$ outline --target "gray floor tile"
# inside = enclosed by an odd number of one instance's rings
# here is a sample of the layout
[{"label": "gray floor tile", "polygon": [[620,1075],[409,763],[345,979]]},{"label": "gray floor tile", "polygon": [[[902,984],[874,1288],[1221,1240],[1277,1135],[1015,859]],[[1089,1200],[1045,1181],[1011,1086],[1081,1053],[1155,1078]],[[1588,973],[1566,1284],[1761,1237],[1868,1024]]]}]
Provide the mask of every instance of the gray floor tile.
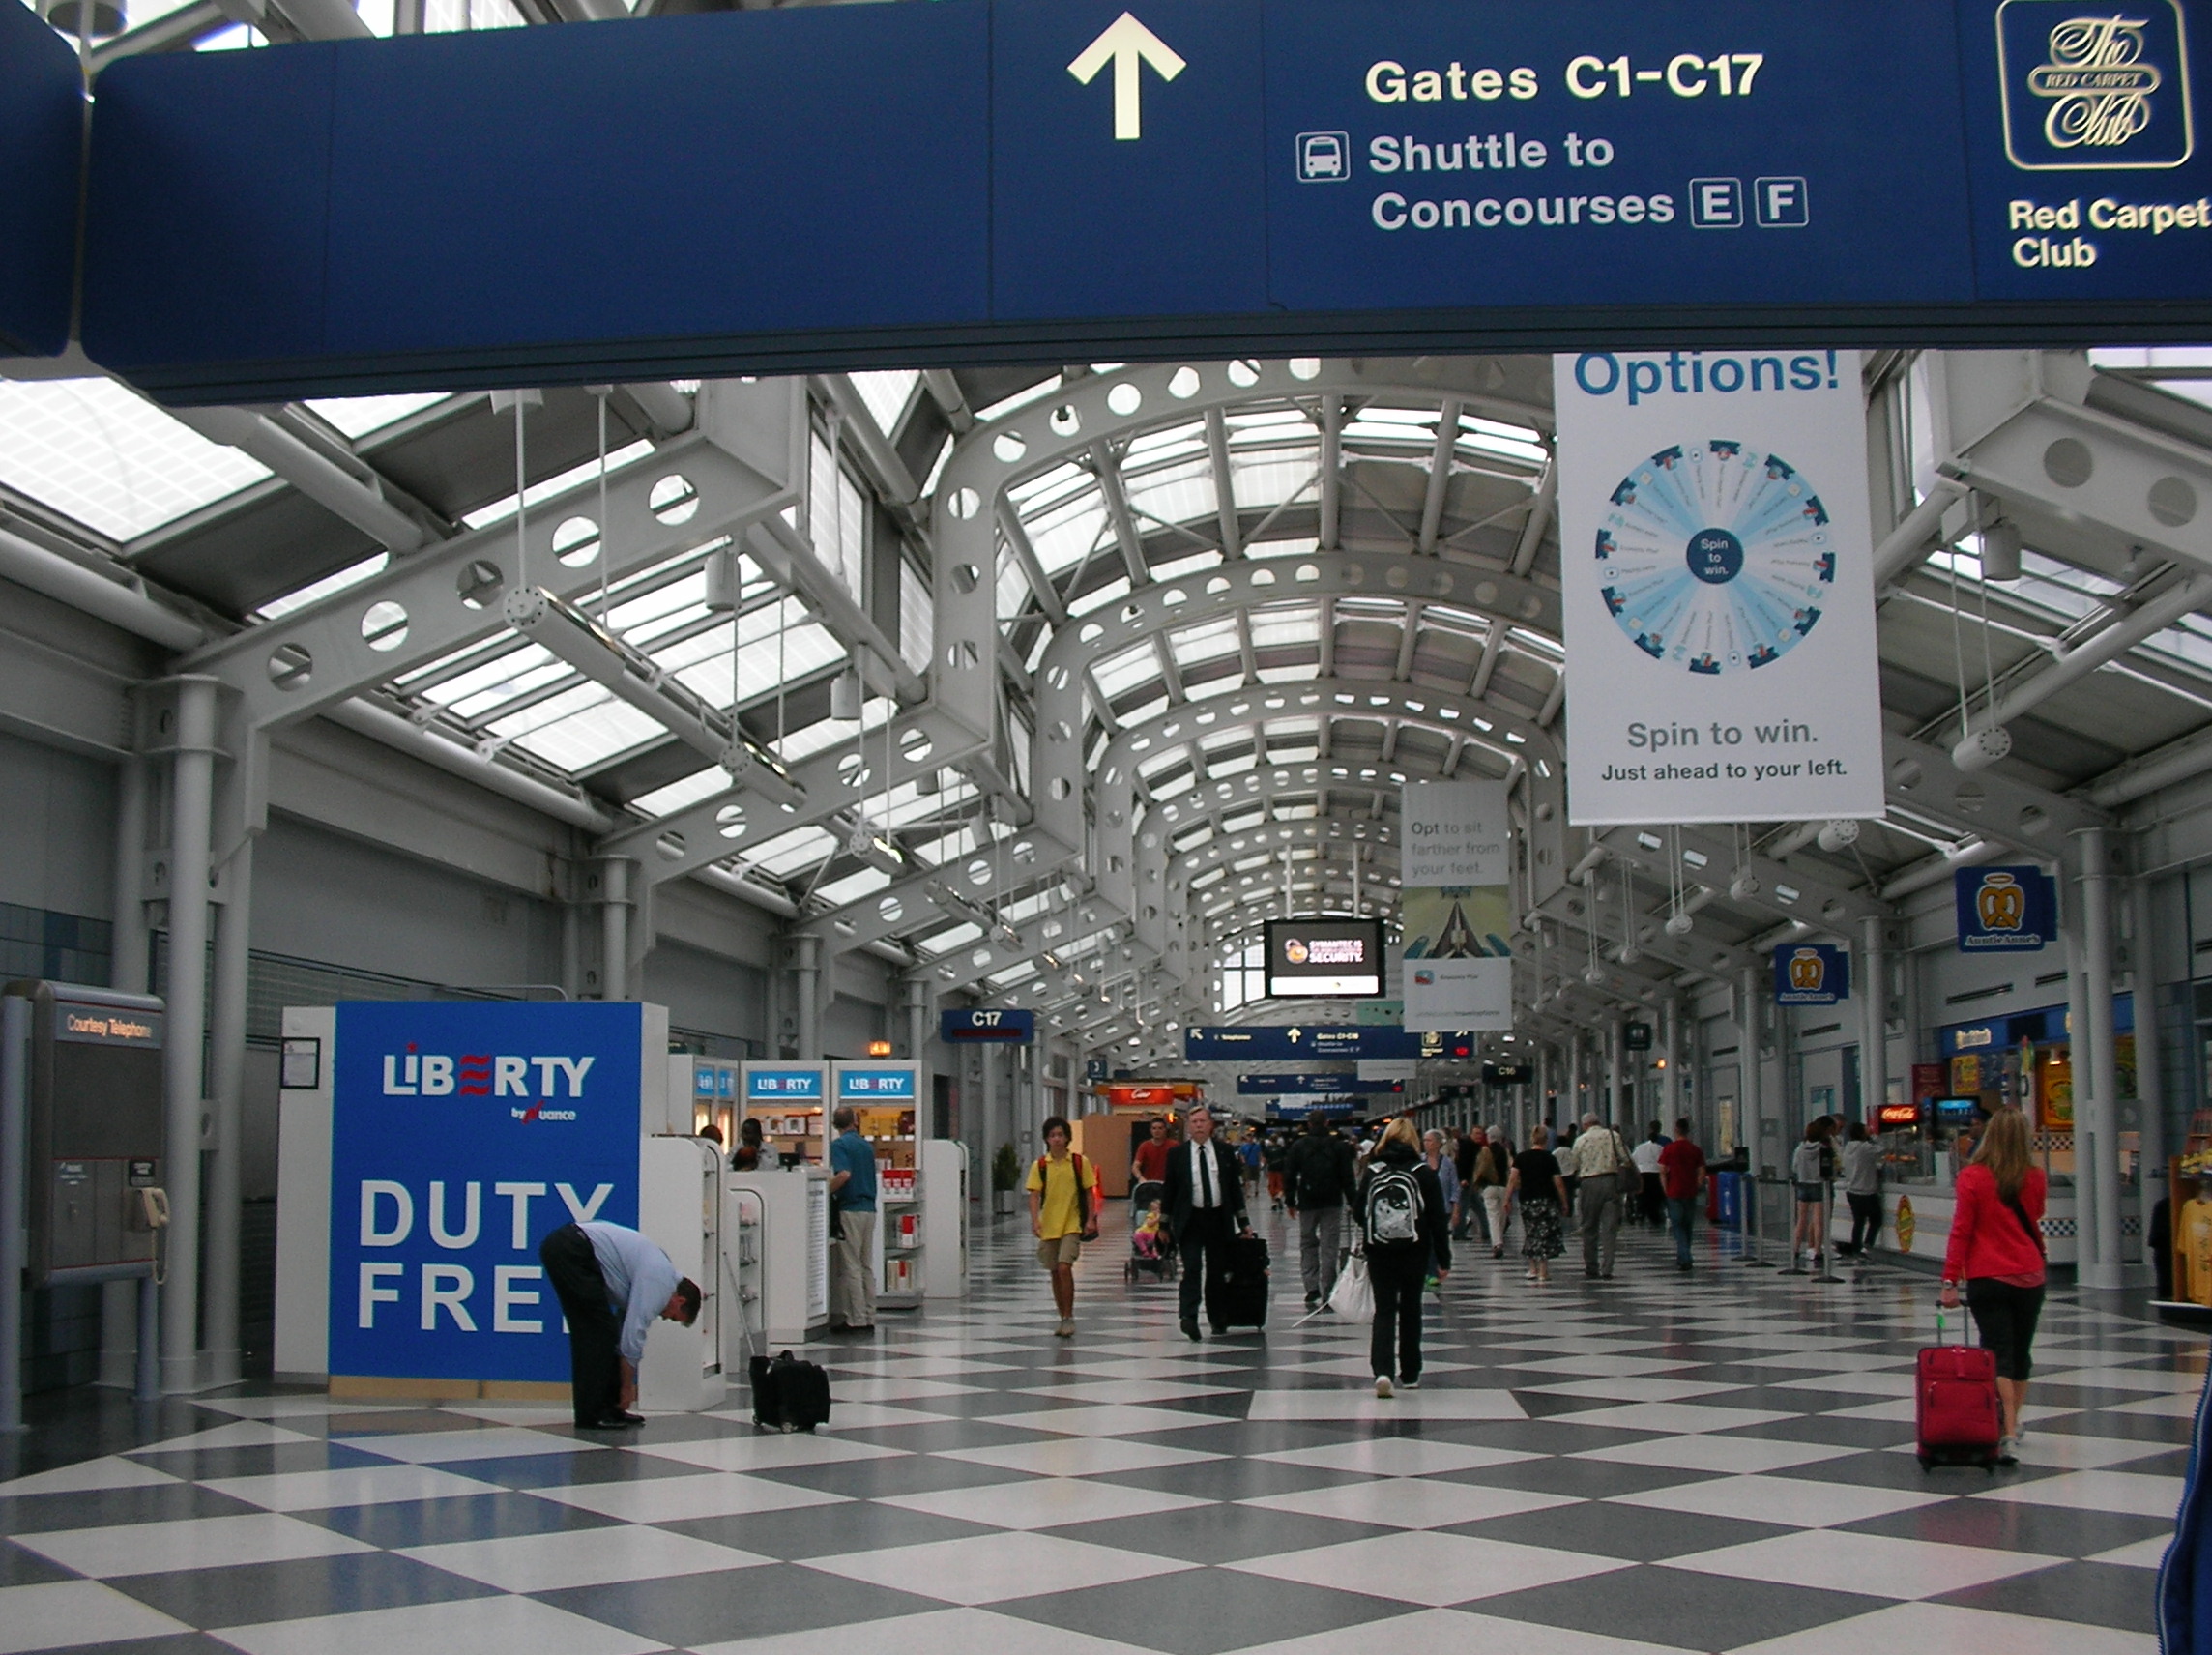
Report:
[{"label": "gray floor tile", "polygon": [[1963,1498],[1838,1526],[1836,1532],[1859,1532],[1946,1544],[1994,1547],[2055,1556],[2085,1557],[2170,1532],[2172,1524],[2161,1519],[2044,1506],[2016,1501]]},{"label": "gray floor tile", "polygon": [[415,1502],[398,1502],[297,1514],[302,1518],[385,1549],[438,1544],[612,1525],[615,1520],[521,1492]]},{"label": "gray floor tile", "polygon": [[1580,1503],[1455,1525],[1443,1531],[1583,1554],[1611,1556],[1651,1562],[1790,1532],[1787,1527],[1708,1515],[1676,1512],[1587,1499]]},{"label": "gray floor tile", "polygon": [[195,1518],[247,1514],[261,1509],[182,1481],[175,1484],[105,1491],[94,1495],[61,1494],[0,1499],[0,1534],[25,1534],[95,1526],[170,1522]]},{"label": "gray floor tile", "polygon": [[1357,1593],[1223,1571],[1202,1570],[1004,1602],[992,1606],[1000,1612],[1178,1655],[1208,1655],[1387,1618],[1414,1607]]},{"label": "gray floor tile", "polygon": [[1933,1601],[1997,1612],[2036,1616],[2139,1633],[2156,1633],[2155,1571],[2088,1562],[2073,1562],[1950,1594]]},{"label": "gray floor tile", "polygon": [[[1231,1504],[1212,1505],[1062,1526],[1051,1531],[1061,1537],[1205,1564],[1216,1564],[1342,1543],[1392,1532],[1389,1528],[1327,1518]],[[1193,1493],[1187,1486],[1175,1492]]]},{"label": "gray floor tile", "polygon": [[863,1500],[774,1512],[694,1519],[655,1525],[677,1533],[766,1556],[793,1560],[1001,1533],[991,1526]]},{"label": "gray floor tile", "polygon": [[684,1577],[680,1582],[649,1581],[581,1587],[533,1594],[540,1601],[583,1617],[684,1649],[743,1638],[759,1638],[934,1611],[945,1607],[937,1601],[801,1568],[739,1570]]},{"label": "gray floor tile", "polygon": [[909,1454],[893,1457],[837,1462],[824,1465],[770,1467],[750,1473],[793,1485],[864,1499],[1020,1480],[1021,1473],[975,1463],[929,1454]]},{"label": "gray floor tile", "polygon": [[1486,1599],[1470,1606],[1482,1613],[1601,1634],[1610,1637],[1715,1652],[1727,1650],[1842,1620],[1885,1607],[1888,1600],[1750,1581],[1723,1580],[1653,1564]]},{"label": "gray floor tile", "polygon": [[489,1595],[493,1588],[384,1551],[338,1556],[112,1579],[108,1585],[196,1628],[226,1627]]}]

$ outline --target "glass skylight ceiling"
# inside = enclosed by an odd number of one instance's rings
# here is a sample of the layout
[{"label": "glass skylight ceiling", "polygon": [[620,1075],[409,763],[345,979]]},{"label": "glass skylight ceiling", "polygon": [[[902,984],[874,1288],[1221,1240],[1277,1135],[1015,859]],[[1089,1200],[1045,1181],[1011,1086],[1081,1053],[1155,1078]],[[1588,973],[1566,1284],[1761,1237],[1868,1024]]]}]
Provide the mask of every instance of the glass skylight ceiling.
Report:
[{"label": "glass skylight ceiling", "polygon": [[267,469],[239,450],[209,441],[122,386],[104,379],[0,382],[0,483],[115,542],[129,542],[268,477]]}]

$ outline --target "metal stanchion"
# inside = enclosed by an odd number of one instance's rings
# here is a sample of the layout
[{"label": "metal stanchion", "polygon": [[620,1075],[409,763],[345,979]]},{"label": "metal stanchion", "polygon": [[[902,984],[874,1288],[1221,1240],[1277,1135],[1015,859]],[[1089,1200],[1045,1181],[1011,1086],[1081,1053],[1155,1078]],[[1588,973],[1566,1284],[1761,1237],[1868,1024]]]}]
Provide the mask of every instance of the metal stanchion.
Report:
[{"label": "metal stanchion", "polygon": [[24,1431],[21,1356],[27,1250],[29,1039],[31,1028],[31,1001],[13,995],[0,1000],[0,1434]]},{"label": "metal stanchion", "polygon": [[1816,1238],[1816,1279],[1825,1283],[1837,1283],[1842,1279],[1836,1274],[1834,1261],[1835,1245],[1833,1237],[1833,1205],[1834,1185],[1832,1179],[1823,1179],[1820,1228]]},{"label": "metal stanchion", "polygon": [[1744,1262],[1751,1268],[1771,1268],[1763,1255],[1765,1227],[1762,1208],[1765,1181],[1755,1174],[1747,1174],[1743,1180],[1749,1190],[1742,1202],[1741,1221],[1747,1244]]}]

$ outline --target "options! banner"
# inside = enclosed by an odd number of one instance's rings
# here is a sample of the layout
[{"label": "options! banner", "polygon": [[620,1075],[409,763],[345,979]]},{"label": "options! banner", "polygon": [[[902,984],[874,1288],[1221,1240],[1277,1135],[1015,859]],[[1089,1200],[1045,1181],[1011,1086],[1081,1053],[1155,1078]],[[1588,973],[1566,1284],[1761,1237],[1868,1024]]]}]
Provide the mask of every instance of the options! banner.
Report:
[{"label": "options! banner", "polygon": [[1812,820],[1882,815],[1883,784],[1863,400],[1857,353],[1828,350],[1730,353],[1676,351],[1555,357],[1567,706],[1568,814],[1574,824]]}]

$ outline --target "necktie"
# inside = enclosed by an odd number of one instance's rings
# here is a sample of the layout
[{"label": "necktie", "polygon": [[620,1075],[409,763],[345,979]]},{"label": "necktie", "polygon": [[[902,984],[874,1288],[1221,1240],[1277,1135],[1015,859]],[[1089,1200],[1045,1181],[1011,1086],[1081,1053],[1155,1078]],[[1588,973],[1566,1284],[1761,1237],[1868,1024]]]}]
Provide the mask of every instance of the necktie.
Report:
[{"label": "necktie", "polygon": [[1201,1205],[1208,1208],[1215,1205],[1212,1180],[1212,1160],[1208,1145],[1195,1144],[1192,1152],[1200,1174]]}]

